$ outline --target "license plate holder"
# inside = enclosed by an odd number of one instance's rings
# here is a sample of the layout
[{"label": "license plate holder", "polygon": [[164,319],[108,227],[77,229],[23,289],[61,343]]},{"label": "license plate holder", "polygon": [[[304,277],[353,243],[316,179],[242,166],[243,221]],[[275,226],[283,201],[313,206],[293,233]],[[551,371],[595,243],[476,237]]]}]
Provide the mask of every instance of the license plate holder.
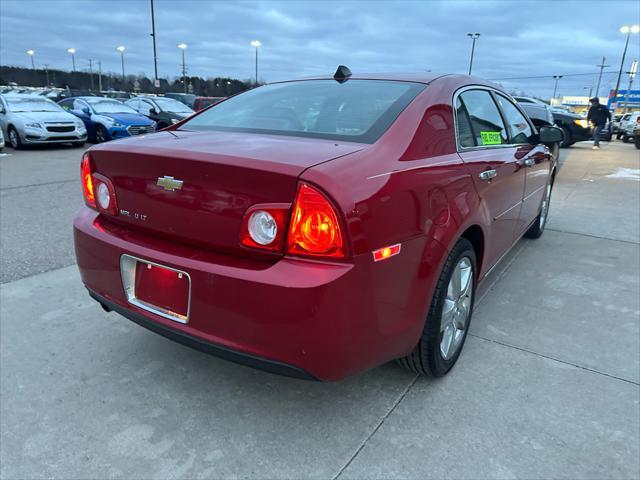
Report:
[{"label": "license plate holder", "polygon": [[120,263],[123,286],[128,302],[142,309],[171,320],[186,324],[189,318],[191,285],[190,276],[185,272],[165,265],[128,255],[122,255]]}]

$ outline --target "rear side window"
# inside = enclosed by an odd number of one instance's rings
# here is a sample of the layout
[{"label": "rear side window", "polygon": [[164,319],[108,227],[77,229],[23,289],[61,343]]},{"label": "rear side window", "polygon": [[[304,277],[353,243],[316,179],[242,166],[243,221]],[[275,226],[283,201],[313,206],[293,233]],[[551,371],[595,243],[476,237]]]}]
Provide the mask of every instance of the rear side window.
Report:
[{"label": "rear side window", "polygon": [[456,103],[456,123],[458,135],[458,141],[461,147],[474,147],[475,145],[474,135],[471,126],[469,118],[460,98],[458,96]]},{"label": "rear side window", "polygon": [[527,120],[513,104],[507,99],[501,95],[496,94],[496,97],[501,108],[510,132],[512,144],[521,144],[528,143],[533,132]]},{"label": "rear side window", "polygon": [[426,86],[420,83],[392,81],[353,79],[341,84],[333,80],[311,80],[267,85],[239,95],[217,105],[186,122],[181,128],[187,130],[214,130],[274,134],[373,143],[388,129],[404,109]]},{"label": "rear side window", "polygon": [[508,137],[507,132],[498,108],[489,92],[484,90],[469,90],[462,93],[459,97],[468,113],[475,143],[476,146],[490,146],[508,144]]}]

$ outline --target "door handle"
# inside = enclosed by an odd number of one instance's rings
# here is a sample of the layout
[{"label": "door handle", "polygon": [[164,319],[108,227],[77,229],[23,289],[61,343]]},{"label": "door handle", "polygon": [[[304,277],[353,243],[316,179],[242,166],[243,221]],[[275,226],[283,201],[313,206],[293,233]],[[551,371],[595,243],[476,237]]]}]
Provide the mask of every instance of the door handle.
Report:
[{"label": "door handle", "polygon": [[497,171],[494,169],[489,169],[491,170],[486,170],[482,172],[479,174],[479,178],[482,180],[488,181],[492,179],[497,176]]},{"label": "door handle", "polygon": [[534,164],[535,163],[533,159],[531,158],[527,158],[523,160],[523,165],[527,167],[532,167]]}]

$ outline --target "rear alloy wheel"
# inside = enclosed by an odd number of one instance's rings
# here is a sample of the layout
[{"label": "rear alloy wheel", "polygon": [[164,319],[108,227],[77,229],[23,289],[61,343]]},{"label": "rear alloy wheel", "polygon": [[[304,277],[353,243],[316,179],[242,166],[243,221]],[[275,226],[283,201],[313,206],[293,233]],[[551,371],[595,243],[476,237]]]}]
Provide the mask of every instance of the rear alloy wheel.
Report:
[{"label": "rear alloy wheel", "polygon": [[536,239],[540,237],[544,231],[548,217],[551,195],[552,188],[552,184],[553,183],[549,182],[546,187],[544,196],[541,202],[540,211],[535,221],[527,231],[524,236],[528,238]]},{"label": "rear alloy wheel", "polygon": [[426,321],[422,336],[413,351],[407,356],[398,360],[401,365],[414,373],[435,377],[440,377],[446,374],[456,362],[460,354],[466,338],[472,314],[476,283],[476,258],[473,246],[467,239],[462,238],[456,244],[447,258],[439,278]]},{"label": "rear alloy wheel", "polygon": [[107,141],[108,139],[108,134],[105,128],[101,125],[96,125],[96,130],[95,135],[96,143],[102,143]]},{"label": "rear alloy wheel", "polygon": [[15,128],[15,127],[11,126],[8,130],[8,136],[9,144],[10,144],[12,148],[17,150],[22,148],[22,142],[20,138],[19,134]]}]

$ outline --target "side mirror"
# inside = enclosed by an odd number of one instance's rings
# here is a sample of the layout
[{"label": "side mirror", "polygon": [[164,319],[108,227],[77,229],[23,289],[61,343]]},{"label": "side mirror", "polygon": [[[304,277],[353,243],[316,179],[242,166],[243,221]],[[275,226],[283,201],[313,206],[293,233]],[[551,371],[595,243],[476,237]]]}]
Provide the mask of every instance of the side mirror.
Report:
[{"label": "side mirror", "polygon": [[157,116],[158,114],[158,112],[154,109],[156,108],[151,108],[149,112],[150,115]]},{"label": "side mirror", "polygon": [[539,130],[539,142],[545,144],[562,142],[564,139],[564,135],[563,130],[559,128],[554,126],[541,126]]},{"label": "side mirror", "polygon": [[87,107],[83,107],[82,110],[82,112],[88,115],[91,115],[91,112],[89,108]]}]

